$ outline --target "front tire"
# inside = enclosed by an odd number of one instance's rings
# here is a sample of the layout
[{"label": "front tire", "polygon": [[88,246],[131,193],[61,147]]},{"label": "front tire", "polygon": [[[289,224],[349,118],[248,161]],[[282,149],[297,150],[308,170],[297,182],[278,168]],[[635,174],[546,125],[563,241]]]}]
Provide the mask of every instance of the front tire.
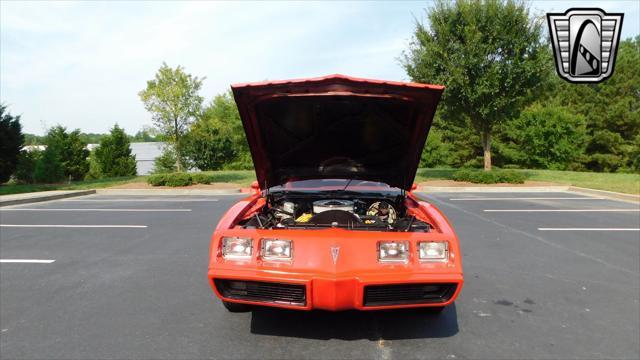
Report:
[{"label": "front tire", "polygon": [[251,310],[251,308],[249,305],[238,303],[223,301],[222,302],[224,306],[229,312],[236,313],[243,312],[247,312]]}]

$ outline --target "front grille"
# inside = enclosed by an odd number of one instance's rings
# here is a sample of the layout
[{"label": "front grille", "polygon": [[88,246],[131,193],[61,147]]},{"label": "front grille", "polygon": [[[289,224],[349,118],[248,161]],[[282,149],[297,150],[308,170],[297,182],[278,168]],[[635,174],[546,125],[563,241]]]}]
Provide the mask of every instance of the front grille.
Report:
[{"label": "front grille", "polygon": [[449,300],[456,290],[456,283],[432,283],[430,284],[410,284],[388,285],[373,285],[365,286],[364,293],[364,306],[404,305],[407,304],[422,304],[443,303]]},{"label": "front grille", "polygon": [[222,296],[227,298],[261,302],[283,303],[283,304],[304,306],[306,303],[306,290],[305,285],[299,285],[279,283],[267,282],[245,281],[234,280],[214,279],[215,285]]}]

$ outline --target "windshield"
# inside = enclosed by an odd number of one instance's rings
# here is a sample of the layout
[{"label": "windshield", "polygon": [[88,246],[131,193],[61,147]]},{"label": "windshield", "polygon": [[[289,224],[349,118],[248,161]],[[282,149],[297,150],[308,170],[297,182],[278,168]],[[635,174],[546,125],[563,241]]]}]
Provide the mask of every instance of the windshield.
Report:
[{"label": "windshield", "polygon": [[373,192],[396,193],[400,193],[401,189],[379,182],[353,179],[310,179],[312,180],[289,181],[283,185],[271,187],[268,191],[273,192],[280,192],[284,191],[305,192],[338,191],[361,192]]}]

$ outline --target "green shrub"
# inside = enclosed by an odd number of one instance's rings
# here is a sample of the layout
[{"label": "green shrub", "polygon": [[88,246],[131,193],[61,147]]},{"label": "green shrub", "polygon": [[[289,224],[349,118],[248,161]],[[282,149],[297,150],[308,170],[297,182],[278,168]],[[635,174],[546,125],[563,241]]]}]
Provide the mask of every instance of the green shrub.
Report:
[{"label": "green shrub", "polygon": [[173,187],[188,186],[194,184],[191,174],[185,173],[170,173],[166,174],[156,174],[150,175],[147,179],[148,183],[153,186],[168,186]]},{"label": "green shrub", "polygon": [[62,181],[65,177],[65,169],[54,147],[47,147],[47,148],[36,162],[34,169],[34,181],[41,183],[54,183]]},{"label": "green shrub", "polygon": [[170,148],[166,147],[165,148],[160,156],[155,158],[153,167],[152,172],[157,174],[170,173],[175,172],[177,168],[176,167],[176,157],[174,152]]},{"label": "green shrub", "polygon": [[212,175],[203,173],[195,173],[197,174],[192,174],[192,180],[194,184],[209,184],[214,181],[214,177]]},{"label": "green shrub", "polygon": [[89,170],[89,163],[88,159],[90,152],[86,149],[87,143],[82,140],[82,137],[79,128],[69,133],[64,126],[57,125],[48,130],[44,142],[48,150],[50,147],[56,155],[63,168],[65,178],[70,178],[73,180],[80,180],[84,179],[86,174]]},{"label": "green shrub", "polygon": [[570,109],[561,106],[537,103],[524,110],[519,117],[503,124],[501,133],[497,136],[499,140],[496,144],[496,150],[502,160],[508,164],[516,164],[524,168],[537,169],[549,169],[566,170],[571,163],[576,162],[584,152],[587,140],[586,133],[586,121],[584,117],[574,114]]},{"label": "green shrub", "polygon": [[151,174],[147,179],[148,184],[149,184],[153,186],[164,186],[166,181],[167,175],[169,174]]},{"label": "green shrub", "polygon": [[165,186],[176,187],[184,186],[188,186],[193,184],[193,181],[191,175],[187,173],[174,173],[170,174],[167,174],[166,177],[165,182]]},{"label": "green shrub", "polygon": [[500,183],[509,183],[520,184],[525,182],[526,177],[523,173],[512,170],[498,170],[488,171],[469,169],[461,169],[453,174],[452,177],[455,181],[465,181],[473,183],[491,184]]},{"label": "green shrub", "polygon": [[90,153],[89,158],[89,170],[85,176],[85,180],[94,180],[99,179],[104,177],[104,172],[103,174],[102,168],[99,162],[97,161],[96,156],[96,152],[95,150]]},{"label": "green shrub", "polygon": [[[93,156],[99,165],[101,176],[109,177],[132,176],[136,175],[136,162],[135,155],[132,155],[131,151],[129,138],[122,128],[116,124],[111,130],[109,135],[105,136],[101,141],[99,146],[94,152]],[[91,164],[90,169],[91,172]]]},{"label": "green shrub", "polygon": [[42,151],[37,150],[29,151],[24,150],[19,153],[16,169],[14,173],[14,177],[18,183],[24,183],[29,184],[34,182],[34,172],[36,164],[38,160],[42,154]]},{"label": "green shrub", "polygon": [[6,106],[0,103],[0,183],[7,182],[16,169],[19,159],[24,138],[20,121],[20,116],[13,116],[6,111]]}]

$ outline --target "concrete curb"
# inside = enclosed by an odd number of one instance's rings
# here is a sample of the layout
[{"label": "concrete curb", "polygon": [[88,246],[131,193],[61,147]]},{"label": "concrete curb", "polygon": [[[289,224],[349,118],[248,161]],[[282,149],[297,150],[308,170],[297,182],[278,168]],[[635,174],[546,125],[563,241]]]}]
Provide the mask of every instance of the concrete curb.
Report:
[{"label": "concrete curb", "polygon": [[614,200],[619,200],[632,203],[639,204],[640,202],[640,195],[628,194],[616,192],[601,190],[592,189],[572,186],[569,187],[569,191],[585,195],[601,197]]},{"label": "concrete curb", "polygon": [[108,188],[104,189],[97,189],[96,192],[101,195],[122,195],[124,196],[129,195],[133,196],[137,195],[154,196],[165,196],[188,195],[199,195],[203,196],[212,195],[240,195],[242,193],[240,188],[226,189],[111,189]]},{"label": "concrete curb", "polygon": [[79,190],[75,191],[47,191],[30,193],[6,195],[0,196],[0,207],[12,205],[24,204],[41,202],[61,199],[95,194],[97,190]]},{"label": "concrete curb", "polygon": [[568,186],[531,186],[527,187],[507,186],[463,186],[459,187],[435,186],[419,186],[417,190],[419,192],[476,192],[480,193],[521,192],[561,192],[568,191],[570,187]]}]

